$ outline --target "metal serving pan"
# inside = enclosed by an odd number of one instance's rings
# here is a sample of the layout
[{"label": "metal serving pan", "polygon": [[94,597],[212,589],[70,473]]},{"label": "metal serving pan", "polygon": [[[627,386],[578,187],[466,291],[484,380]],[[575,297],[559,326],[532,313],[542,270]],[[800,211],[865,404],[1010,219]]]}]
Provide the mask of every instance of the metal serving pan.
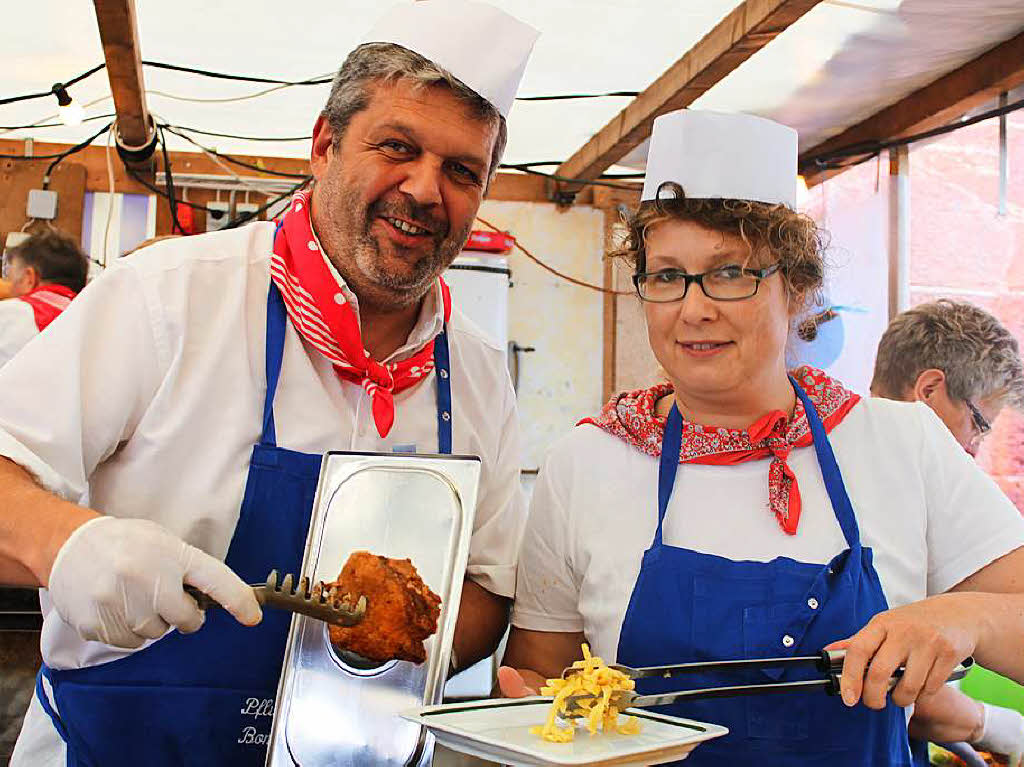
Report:
[{"label": "metal serving pan", "polygon": [[441,703],[470,544],[480,470],[479,458],[466,456],[332,452],[324,456],[301,573],[315,580],[333,581],[352,552],[363,549],[384,556],[410,559],[427,585],[442,598],[438,632],[425,642],[427,661],[420,665],[397,660],[374,666],[340,653],[330,645],[326,623],[296,614],[292,620],[266,762],[272,767],[345,765],[349,767],[429,765],[433,749],[433,737],[419,724],[403,719],[400,714],[410,708]]}]

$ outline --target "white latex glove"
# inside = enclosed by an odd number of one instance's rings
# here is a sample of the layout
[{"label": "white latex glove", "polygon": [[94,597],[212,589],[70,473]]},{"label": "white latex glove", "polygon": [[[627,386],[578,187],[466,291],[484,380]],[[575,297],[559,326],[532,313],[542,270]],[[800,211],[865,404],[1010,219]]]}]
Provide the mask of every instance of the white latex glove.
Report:
[{"label": "white latex glove", "polygon": [[982,703],[985,713],[985,724],[981,737],[972,743],[977,749],[1009,757],[1009,767],[1020,767],[1024,750],[1024,716],[1015,710]]},{"label": "white latex glove", "polygon": [[160,638],[173,626],[183,633],[193,633],[202,626],[206,615],[183,589],[183,583],[191,584],[214,599],[244,625],[254,625],[261,620],[262,612],[252,590],[225,564],[174,536],[152,521],[103,516],[81,525],[68,538],[58,552],[51,570],[48,587],[51,599],[58,614],[86,640],[96,640],[116,647],[137,648],[147,640]]}]

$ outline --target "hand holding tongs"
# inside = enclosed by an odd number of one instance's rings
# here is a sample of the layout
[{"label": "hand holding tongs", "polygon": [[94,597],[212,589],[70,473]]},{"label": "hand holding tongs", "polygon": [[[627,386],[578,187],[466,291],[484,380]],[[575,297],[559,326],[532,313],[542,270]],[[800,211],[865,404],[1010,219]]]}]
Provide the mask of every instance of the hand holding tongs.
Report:
[{"label": "hand holding tongs", "polygon": [[[812,666],[825,675],[820,679],[747,685],[727,686],[644,695],[631,691],[617,691],[612,693],[609,703],[620,711],[628,707],[663,706],[687,699],[705,699],[760,694],[794,692],[822,689],[829,695],[839,695],[839,682],[846,654],[845,650],[823,650],[819,655],[805,656],[687,663],[674,665],[636,668],[620,665],[608,666],[633,679],[654,677],[669,678],[690,673],[721,672],[797,666]],[[581,694],[568,697],[565,702],[565,716],[572,717],[586,712],[578,705],[582,701],[601,697],[593,694]],[[957,666],[946,681],[960,680],[975,662],[969,657]],[[906,669],[900,667],[894,672],[889,685],[890,690],[897,684]],[[565,679],[580,670],[570,667],[561,672]]]},{"label": "hand holding tongs", "polygon": [[[351,626],[358,624],[364,617],[367,607],[366,597],[361,595],[354,600],[350,594],[339,595],[336,588],[319,581],[311,587],[309,577],[302,577],[297,588],[293,589],[294,579],[293,574],[286,574],[279,583],[277,570],[272,570],[264,584],[250,584],[258,602],[262,605],[297,613],[318,619],[334,625]],[[195,599],[199,607],[203,610],[221,606],[213,598],[190,585],[185,585],[183,590]]]}]

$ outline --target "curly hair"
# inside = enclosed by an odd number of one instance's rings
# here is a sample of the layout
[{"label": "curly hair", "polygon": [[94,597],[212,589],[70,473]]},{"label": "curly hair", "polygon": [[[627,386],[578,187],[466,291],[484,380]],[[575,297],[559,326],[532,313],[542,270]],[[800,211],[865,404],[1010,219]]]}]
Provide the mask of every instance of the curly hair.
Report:
[{"label": "curly hair", "polygon": [[679,183],[665,181],[657,190],[656,199],[642,202],[635,212],[625,217],[626,234],[619,247],[610,252],[608,257],[624,259],[636,272],[644,271],[646,260],[646,236],[651,227],[666,220],[691,221],[709,230],[740,237],[750,248],[750,260],[757,262],[777,261],[790,296],[797,300],[795,311],[806,307],[815,301],[824,279],[825,261],[824,254],[828,246],[828,236],[810,217],[796,212],[784,204],[772,204],[748,200],[713,198],[688,198]]},{"label": "curly hair", "polygon": [[872,393],[900,399],[912,388],[922,372],[931,368],[943,371],[950,396],[962,400],[999,398],[1018,410],[1024,409],[1024,369],[1017,339],[990,313],[968,302],[942,299],[919,305],[896,316],[885,331],[879,343],[871,388]]}]

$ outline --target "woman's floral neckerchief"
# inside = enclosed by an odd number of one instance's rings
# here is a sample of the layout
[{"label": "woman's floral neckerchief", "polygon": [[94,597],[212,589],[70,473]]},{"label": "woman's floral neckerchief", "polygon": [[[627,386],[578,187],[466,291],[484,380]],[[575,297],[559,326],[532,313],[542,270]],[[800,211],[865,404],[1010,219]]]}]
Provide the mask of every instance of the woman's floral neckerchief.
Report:
[{"label": "woman's floral neckerchief", "polygon": [[[812,445],[810,428],[802,402],[798,399],[791,419],[783,411],[770,411],[746,429],[729,429],[692,423],[684,419],[680,463],[730,465],[772,457],[768,474],[769,506],[783,531],[791,535],[796,533],[801,511],[801,501],[796,478],[786,461],[792,448]],[[670,383],[661,383],[650,388],[617,394],[605,405],[598,416],[581,420],[578,425],[591,424],[621,439],[638,450],[654,457],[660,457],[666,420],[655,413],[656,402],[674,391]],[[820,370],[806,366],[790,372],[811,400],[827,432],[831,432],[861,398]]]}]

